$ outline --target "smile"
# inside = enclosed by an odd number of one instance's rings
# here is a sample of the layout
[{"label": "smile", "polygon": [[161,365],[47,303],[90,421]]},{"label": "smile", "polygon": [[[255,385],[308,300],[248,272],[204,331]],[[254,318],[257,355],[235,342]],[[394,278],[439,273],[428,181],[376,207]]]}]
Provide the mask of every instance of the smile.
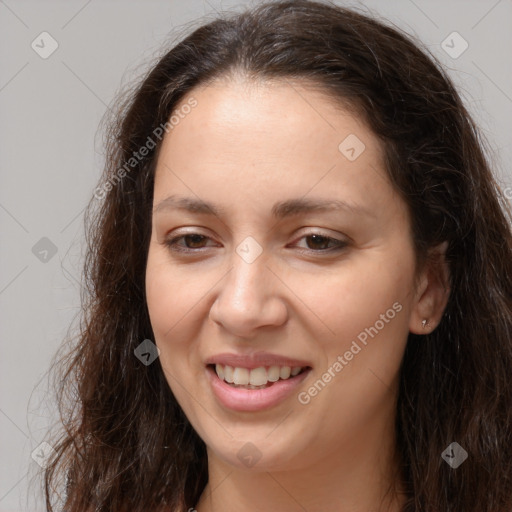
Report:
[{"label": "smile", "polygon": [[310,366],[305,367],[275,366],[266,367],[248,368],[217,364],[208,364],[206,368],[207,377],[214,395],[222,407],[235,411],[246,412],[254,412],[268,409],[276,406],[291,396],[295,396],[297,389],[312,370]]},{"label": "smile", "polygon": [[241,367],[234,367],[227,365],[215,364],[215,370],[219,379],[223,380],[227,383],[237,387],[242,387],[246,389],[262,389],[280,380],[286,380],[299,374],[307,368],[305,367],[276,366],[264,367],[260,367],[252,369]]}]

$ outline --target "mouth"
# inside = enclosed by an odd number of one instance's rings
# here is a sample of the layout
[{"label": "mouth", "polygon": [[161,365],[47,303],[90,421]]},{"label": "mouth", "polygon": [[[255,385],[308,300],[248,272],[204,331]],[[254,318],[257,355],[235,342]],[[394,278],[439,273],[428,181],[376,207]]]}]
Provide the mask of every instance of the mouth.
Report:
[{"label": "mouth", "polygon": [[235,367],[227,365],[217,364],[211,364],[207,366],[215,372],[218,378],[234,388],[239,388],[252,390],[261,389],[265,389],[272,386],[275,382],[291,379],[312,368],[308,366],[301,367],[279,366],[276,365],[268,367],[263,366],[251,369],[242,367]]},{"label": "mouth", "polygon": [[313,369],[309,366],[296,367],[284,366],[262,366],[255,368],[236,367],[222,364],[207,364],[206,369],[213,392],[223,407],[238,411],[256,411],[273,407],[291,395]]}]

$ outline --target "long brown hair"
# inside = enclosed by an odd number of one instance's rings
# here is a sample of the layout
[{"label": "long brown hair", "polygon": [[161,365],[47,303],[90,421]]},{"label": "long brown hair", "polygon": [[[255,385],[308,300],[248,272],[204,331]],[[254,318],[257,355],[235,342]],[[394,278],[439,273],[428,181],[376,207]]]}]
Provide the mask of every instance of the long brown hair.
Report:
[{"label": "long brown hair", "polygon": [[[114,113],[108,136],[106,169],[86,219],[88,249],[84,274],[88,292],[83,298],[82,326],[72,353],[64,360],[59,393],[64,429],[45,474],[47,509],[52,510],[60,484],[66,483],[62,498],[66,512],[171,510],[184,511],[195,505],[208,479],[206,449],[174,398],[158,361],[145,367],[134,355],[134,349],[145,339],[153,339],[145,298],[145,268],[150,234],[154,171],[161,139],[156,136],[174,112],[178,102],[196,86],[235,72],[256,78],[306,80],[328,92],[333,99],[352,105],[384,143],[388,175],[410,209],[416,253],[421,262],[430,248],[446,240],[452,292],[440,326],[427,336],[410,334],[402,365],[396,420],[396,435],[408,499],[403,512],[510,512],[512,505],[512,246],[510,211],[492,176],[476,129],[445,71],[419,45],[395,29],[359,13],[326,3],[301,0],[264,3],[243,13],[220,18],[199,28],[164,55]],[[468,459],[455,470],[440,455],[454,441],[467,451]],[[134,158],[134,152],[147,145],[149,136],[155,145],[146,156]]]}]

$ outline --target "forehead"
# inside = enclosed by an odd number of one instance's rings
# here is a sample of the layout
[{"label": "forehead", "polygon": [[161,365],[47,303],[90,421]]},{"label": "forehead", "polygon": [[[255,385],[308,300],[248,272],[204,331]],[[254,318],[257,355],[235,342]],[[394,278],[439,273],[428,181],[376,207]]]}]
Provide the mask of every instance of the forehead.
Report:
[{"label": "forehead", "polygon": [[175,108],[175,112],[180,113],[180,108],[193,98],[196,107],[174,118],[178,121],[164,138],[157,165],[155,184],[155,201],[172,192],[193,193],[201,197],[214,195],[229,201],[236,194],[252,200],[268,198],[274,201],[289,193],[294,196],[303,196],[313,190],[321,194],[328,191],[375,203],[382,202],[392,192],[383,163],[383,150],[381,142],[352,110],[343,109],[341,104],[320,91],[296,82],[254,82],[239,79],[217,81],[190,91]]}]

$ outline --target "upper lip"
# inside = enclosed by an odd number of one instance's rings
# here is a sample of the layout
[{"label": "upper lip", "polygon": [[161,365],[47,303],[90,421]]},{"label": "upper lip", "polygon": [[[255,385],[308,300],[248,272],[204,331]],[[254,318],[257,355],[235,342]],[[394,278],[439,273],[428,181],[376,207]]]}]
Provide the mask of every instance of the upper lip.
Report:
[{"label": "upper lip", "polygon": [[228,365],[234,367],[238,367],[250,369],[261,367],[279,366],[302,367],[307,367],[311,365],[306,361],[295,359],[275,354],[264,352],[259,352],[245,355],[233,353],[221,353],[208,358],[205,362],[206,365],[215,364]]}]

